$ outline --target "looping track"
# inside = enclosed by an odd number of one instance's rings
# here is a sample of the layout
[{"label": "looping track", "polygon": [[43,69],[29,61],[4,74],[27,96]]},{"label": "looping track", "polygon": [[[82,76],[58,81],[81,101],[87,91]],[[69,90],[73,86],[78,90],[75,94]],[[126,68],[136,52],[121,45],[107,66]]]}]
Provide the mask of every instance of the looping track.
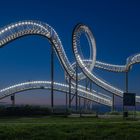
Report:
[{"label": "looping track", "polygon": [[[115,72],[127,72],[133,64],[138,63],[140,62],[140,54],[137,54],[132,56],[128,58],[125,65],[115,65],[102,62],[98,61],[96,61],[96,45],[94,37],[89,27],[83,24],[79,24],[74,28],[73,33],[73,43],[72,45],[74,54],[76,61],[82,72],[78,74],[78,79],[79,81],[85,78],[85,77],[91,80],[91,81],[107,91],[112,93],[121,97],[123,97],[123,90],[117,88],[96,76],[96,75],[92,73],[92,71],[94,67],[105,70]],[[6,45],[6,44],[19,38],[28,35],[40,35],[46,37],[49,41],[54,49],[62,66],[64,70],[68,75],[70,77],[74,80],[76,80],[75,63],[71,64],[67,57],[59,37],[53,28],[47,24],[39,21],[22,21],[20,22],[14,23],[4,27],[0,30],[0,47],[2,47]],[[19,84],[0,90],[0,99],[4,98],[11,95],[11,94],[31,89],[45,88],[50,89],[50,82],[48,81],[34,81],[32,82],[28,82]],[[91,91],[88,90],[86,91],[84,86],[80,85],[78,85],[78,96],[80,96],[105,105],[112,106],[112,98],[106,95],[97,92],[93,90]],[[90,50],[91,52],[89,60],[85,60],[80,56],[79,52],[78,47],[80,47],[80,37],[83,32],[86,36],[88,40],[90,46]],[[68,92],[68,85],[63,84],[59,83],[54,83],[54,90],[56,90],[64,92]],[[74,84],[73,84],[71,93],[73,94],[75,93],[74,88]],[[140,98],[138,95],[136,98],[136,102],[140,102]]]}]

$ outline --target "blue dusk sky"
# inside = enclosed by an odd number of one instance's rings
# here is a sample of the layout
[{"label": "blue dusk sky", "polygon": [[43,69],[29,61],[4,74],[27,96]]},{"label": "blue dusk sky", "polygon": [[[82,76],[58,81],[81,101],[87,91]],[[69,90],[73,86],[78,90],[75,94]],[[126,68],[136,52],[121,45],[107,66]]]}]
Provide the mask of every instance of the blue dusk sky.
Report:
[{"label": "blue dusk sky", "polygon": [[[72,31],[74,27],[77,23],[81,22],[89,26],[92,30],[96,40],[97,54],[97,60],[98,60],[114,64],[126,64],[126,58],[133,54],[140,52],[140,1],[136,0],[67,0],[0,0],[0,27],[4,26],[11,23],[23,20],[38,20],[47,23],[55,29],[59,36],[61,40],[65,50],[70,62],[74,62],[74,56],[72,52],[72,47],[71,43]],[[0,49],[0,88],[2,88],[21,82],[32,80],[50,80],[50,45],[47,39],[39,36],[28,36],[17,40],[8,44],[3,48]],[[42,90],[35,90],[31,92],[27,91],[16,95],[16,103],[21,104],[50,104],[50,91]],[[125,89],[125,73],[113,73],[105,71],[94,69],[94,71],[101,77],[107,81],[120,88]],[[140,65],[138,64],[132,67],[132,69],[129,74],[129,92],[135,92],[140,96]],[[64,77],[64,73],[58,60],[56,55],[55,60],[55,81],[60,81],[65,82]],[[62,93],[55,92],[55,98],[56,104],[64,104],[65,95]],[[86,58],[88,55],[89,47],[87,42],[83,41],[82,50]],[[94,85],[93,86],[94,89],[103,92],[107,94],[105,91]],[[0,101],[4,101],[2,102],[10,103],[10,98],[8,97]]]}]

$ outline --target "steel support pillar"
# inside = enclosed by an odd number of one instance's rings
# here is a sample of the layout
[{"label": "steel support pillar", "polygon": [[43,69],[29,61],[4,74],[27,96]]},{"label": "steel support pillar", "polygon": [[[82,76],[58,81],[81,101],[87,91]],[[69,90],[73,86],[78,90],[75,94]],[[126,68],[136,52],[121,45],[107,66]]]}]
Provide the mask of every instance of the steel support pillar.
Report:
[{"label": "steel support pillar", "polygon": [[[66,91],[66,115],[68,111],[68,93]],[[65,73],[66,79],[66,84],[68,84],[67,79],[67,75]]]},{"label": "steel support pillar", "polygon": [[69,109],[71,109],[71,78],[69,76]]},{"label": "steel support pillar", "polygon": [[128,93],[128,70],[125,74],[125,83],[126,93]]},{"label": "steel support pillar", "polygon": [[11,96],[12,106],[15,106],[15,94],[12,94]]},{"label": "steel support pillar", "polygon": [[66,91],[66,115],[68,111],[68,93]]},{"label": "steel support pillar", "polygon": [[[90,80],[90,91],[92,94],[92,82]],[[91,101],[90,110],[94,111],[93,110],[92,108],[93,104],[93,103]]]},{"label": "steel support pillar", "polygon": [[90,92],[92,92],[92,82],[90,80]]},{"label": "steel support pillar", "polygon": [[77,87],[78,89],[78,65],[76,61],[76,83],[75,96],[76,109],[77,112],[78,106],[78,92]]},{"label": "steel support pillar", "polygon": [[112,111],[115,111],[115,102],[114,104],[115,100],[115,96],[116,95],[112,94]]},{"label": "steel support pillar", "polygon": [[[87,99],[84,99],[84,108],[86,111],[87,107]],[[88,87],[88,82],[87,78],[85,79],[86,81],[85,80],[86,84],[85,82],[86,86],[85,85],[86,89],[86,92]]]},{"label": "steel support pillar", "polygon": [[79,95],[79,108],[80,118],[81,116],[81,99]]},{"label": "steel support pillar", "polygon": [[51,47],[51,104],[52,114],[54,111],[54,92],[53,88],[54,84],[54,50],[52,46]]},{"label": "steel support pillar", "polygon": [[[125,92],[128,93],[128,71],[126,71],[125,74]],[[125,118],[124,113],[125,109],[124,104],[123,102],[123,118]]]}]

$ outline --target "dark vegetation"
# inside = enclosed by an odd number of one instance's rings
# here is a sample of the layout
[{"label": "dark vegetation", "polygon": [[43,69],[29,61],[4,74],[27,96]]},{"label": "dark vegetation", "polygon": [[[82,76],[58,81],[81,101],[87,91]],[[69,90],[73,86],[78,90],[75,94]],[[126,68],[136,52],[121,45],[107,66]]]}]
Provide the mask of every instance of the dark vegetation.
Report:
[{"label": "dark vegetation", "polygon": [[24,106],[19,106],[11,107],[13,106],[7,107],[3,107],[5,106],[0,107],[0,117],[9,116],[28,116],[43,115],[49,115],[51,114],[51,110],[49,108],[45,107],[35,106],[26,105]]},{"label": "dark vegetation", "polygon": [[[0,106],[0,117],[9,116],[47,116],[45,115],[49,116],[52,115],[52,111],[50,107],[42,106],[44,107],[40,106],[24,105],[20,106]],[[53,111],[53,115],[68,115],[72,113],[76,113],[81,114],[79,113],[89,114],[95,113],[97,112],[93,112],[92,110],[86,110],[76,111],[73,109],[69,110],[68,108],[67,110],[65,106],[58,107],[60,106],[56,106]]]}]

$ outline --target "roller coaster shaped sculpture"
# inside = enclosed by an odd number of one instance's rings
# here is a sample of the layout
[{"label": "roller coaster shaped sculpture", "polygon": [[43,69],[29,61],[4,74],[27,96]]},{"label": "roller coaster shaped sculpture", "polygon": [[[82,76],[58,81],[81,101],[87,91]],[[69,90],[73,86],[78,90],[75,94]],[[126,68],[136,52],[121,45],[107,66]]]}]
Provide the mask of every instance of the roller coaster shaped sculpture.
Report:
[{"label": "roller coaster shaped sculpture", "polygon": [[[67,93],[75,94],[75,87],[77,86],[77,92],[79,97],[82,97],[87,99],[104,105],[111,106],[112,106],[113,102],[112,96],[107,95],[85,87],[85,86],[78,84],[74,81],[80,81],[86,78],[87,78],[93,83],[94,83],[100,87],[113,94],[123,98],[123,95],[124,91],[120,89],[115,87],[109,83],[104,80],[103,80],[96,75],[92,73],[93,68],[96,67],[96,68],[105,70],[113,72],[128,72],[133,64],[138,63],[140,62],[140,54],[137,54],[132,56],[128,58],[125,65],[115,65],[102,62],[96,60],[96,45],[94,37],[89,27],[83,24],[80,24],[76,25],[73,31],[72,41],[72,45],[73,51],[76,61],[72,64],[68,59],[60,39],[56,32],[52,27],[45,23],[38,21],[21,21],[9,25],[4,27],[0,29],[0,47],[4,46],[8,43],[17,39],[24,36],[31,35],[38,35],[46,37],[49,41],[55,52],[66,74],[65,77],[67,81],[69,83],[71,78],[71,83],[65,84],[55,82],[47,81],[33,81],[17,84],[0,90],[0,99],[4,98],[13,94],[27,90],[34,89],[51,89]],[[90,46],[90,56],[88,60],[86,60],[81,56],[79,51],[81,34],[85,34]],[[136,102],[140,102],[140,96],[136,96]],[[78,66],[79,67],[81,71],[76,72],[76,67]]]}]

